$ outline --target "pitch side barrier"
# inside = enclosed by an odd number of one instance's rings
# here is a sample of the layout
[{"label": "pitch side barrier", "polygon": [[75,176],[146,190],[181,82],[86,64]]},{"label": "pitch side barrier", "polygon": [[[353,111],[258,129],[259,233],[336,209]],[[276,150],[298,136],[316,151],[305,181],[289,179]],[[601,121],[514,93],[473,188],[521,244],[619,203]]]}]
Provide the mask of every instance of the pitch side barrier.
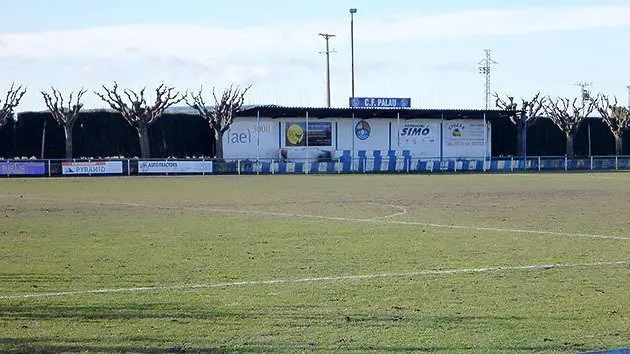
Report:
[{"label": "pitch side barrier", "polygon": [[323,160],[293,159],[289,160],[267,159],[251,160],[247,159],[227,160],[205,159],[86,159],[64,160],[0,160],[0,177],[46,177],[69,176],[115,176],[160,175],[203,175],[278,174],[330,174],[353,173],[414,173],[501,172],[505,173],[516,172],[571,171],[597,171],[630,170],[630,156],[597,156],[581,159],[554,156],[518,158],[494,158],[490,159],[476,158],[451,159],[447,160],[406,157],[370,157],[347,157],[336,159]]}]

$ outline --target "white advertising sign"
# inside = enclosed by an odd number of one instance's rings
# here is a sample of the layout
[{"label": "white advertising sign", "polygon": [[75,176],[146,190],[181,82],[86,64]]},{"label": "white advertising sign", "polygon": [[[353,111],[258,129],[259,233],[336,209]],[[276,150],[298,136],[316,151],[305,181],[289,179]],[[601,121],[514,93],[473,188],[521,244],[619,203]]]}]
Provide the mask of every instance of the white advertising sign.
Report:
[{"label": "white advertising sign", "polygon": [[62,175],[80,175],[103,174],[122,174],[123,170],[122,161],[104,161],[100,162],[62,162]]},{"label": "white advertising sign", "polygon": [[161,173],[212,173],[212,161],[138,161],[138,171],[140,174]]},{"label": "white advertising sign", "polygon": [[[439,122],[428,120],[417,120],[413,121],[401,122],[398,138],[393,131],[392,144],[400,150],[410,150],[413,157],[438,157],[440,149],[440,126]],[[399,139],[399,145],[397,145],[396,137]]]},{"label": "white advertising sign", "polygon": [[270,119],[262,119],[259,123],[254,116],[249,118],[239,118],[234,121],[228,130],[223,134],[223,157],[227,159],[238,159],[255,158],[258,152],[260,158],[277,158],[280,149],[278,141],[279,133],[277,122]]},{"label": "white advertising sign", "polygon": [[444,124],[444,155],[447,157],[481,157],[485,155],[486,135],[486,128],[483,121],[449,121]]}]

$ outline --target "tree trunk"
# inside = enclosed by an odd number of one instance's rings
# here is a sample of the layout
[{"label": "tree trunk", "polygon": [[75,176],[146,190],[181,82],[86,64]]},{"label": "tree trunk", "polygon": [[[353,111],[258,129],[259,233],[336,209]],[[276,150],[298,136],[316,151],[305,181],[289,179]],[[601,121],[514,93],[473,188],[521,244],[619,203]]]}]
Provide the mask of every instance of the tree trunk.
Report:
[{"label": "tree trunk", "polygon": [[45,119],[44,118],[43,127],[41,139],[41,151],[40,158],[43,159],[44,159],[45,153],[45,142],[46,134],[47,120]]},{"label": "tree trunk", "polygon": [[150,150],[150,143],[148,131],[148,126],[141,126],[137,128],[138,133],[142,159],[143,158],[149,158],[151,157]]},{"label": "tree trunk", "polygon": [[66,153],[66,159],[70,160],[71,159],[73,158],[73,142],[72,127],[65,125],[67,126],[64,126],[65,137]]},{"label": "tree trunk", "polygon": [[573,159],[574,157],[574,136],[571,134],[566,134],[566,154],[569,159]]},{"label": "tree trunk", "polygon": [[617,136],[616,134],[615,137],[615,152],[617,156],[622,155],[623,155],[623,132],[621,132],[621,134]]},{"label": "tree trunk", "polygon": [[516,125],[517,133],[517,147],[516,152],[517,150],[517,156],[523,156],[523,149],[524,131],[522,122],[519,120]]},{"label": "tree trunk", "polygon": [[220,130],[222,129],[214,129],[215,145],[215,158],[219,159],[223,159],[223,135],[224,133]]}]

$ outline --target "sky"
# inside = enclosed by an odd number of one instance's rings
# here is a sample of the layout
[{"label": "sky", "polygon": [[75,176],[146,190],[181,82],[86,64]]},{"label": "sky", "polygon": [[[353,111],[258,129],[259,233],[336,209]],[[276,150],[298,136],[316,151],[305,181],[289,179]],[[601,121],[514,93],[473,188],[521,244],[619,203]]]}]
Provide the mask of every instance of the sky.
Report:
[{"label": "sky", "polygon": [[537,92],[554,97],[578,97],[580,92],[577,82],[590,82],[590,91],[618,97],[620,103],[627,104],[630,81],[630,2],[618,0],[514,0],[510,1],[472,0],[387,0],[327,0],[307,1],[285,0],[177,0],[119,0],[97,1],[4,0],[0,14],[0,93],[6,91],[12,82],[26,86],[28,91],[16,111],[45,110],[41,91],[55,87],[66,95],[81,88],[89,89],[83,100],[85,108],[103,108],[107,106],[93,93],[117,81],[120,87],[138,90],[146,86],[149,93],[162,82],[181,91],[222,90],[231,84],[251,87],[245,103],[319,107],[326,106],[326,70],[325,41],[318,33],[335,34],[330,40],[331,105],[335,107],[347,107],[351,93],[350,8],[358,8],[354,18],[355,97],[410,97],[413,108],[483,108],[485,104],[485,77],[479,73],[479,63],[485,56],[484,49],[490,49],[496,64],[491,66],[491,91],[528,100]]}]

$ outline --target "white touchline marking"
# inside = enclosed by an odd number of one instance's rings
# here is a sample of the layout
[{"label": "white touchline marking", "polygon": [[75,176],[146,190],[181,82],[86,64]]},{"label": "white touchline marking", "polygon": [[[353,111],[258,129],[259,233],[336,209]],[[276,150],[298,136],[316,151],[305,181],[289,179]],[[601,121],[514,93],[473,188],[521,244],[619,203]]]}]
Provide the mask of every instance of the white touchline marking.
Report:
[{"label": "white touchline marking", "polygon": [[206,207],[196,207],[174,206],[150,204],[125,202],[107,201],[73,200],[56,198],[28,196],[21,196],[20,199],[51,201],[61,201],[79,203],[128,206],[135,207],[142,207],[171,210],[207,211],[251,215],[261,215],[294,218],[315,219],[339,221],[377,223],[440,228],[495,232],[508,233],[516,233],[555,236],[576,237],[606,239],[619,240],[630,240],[630,237],[576,233],[560,232],[539,230],[517,229],[486,227],[469,226],[408,221],[388,220],[384,220],[376,218],[369,219],[363,218],[352,218],[305,214],[295,214],[289,213],[248,210],[229,209]]},{"label": "white touchline marking", "polygon": [[408,209],[404,207],[396,205],[390,204],[384,204],[372,202],[367,202],[364,204],[380,206],[385,206],[400,210],[400,212],[394,213],[389,215],[374,217],[373,220],[380,219],[395,218],[393,217],[404,215],[408,213]]},{"label": "white touchline marking", "polygon": [[107,289],[86,290],[16,295],[0,296],[0,300],[24,299],[33,298],[52,297],[76,295],[97,294],[112,294],[128,292],[158,291],[179,290],[212,289],[216,288],[231,287],[265,285],[288,284],[341,281],[350,280],[367,280],[380,278],[425,276],[436,275],[445,275],[475,273],[483,273],[507,271],[534,270],[561,268],[592,267],[628,265],[630,261],[616,261],[612,262],[578,263],[571,264],[569,263],[564,263],[518,266],[502,266],[479,268],[472,268],[441,270],[428,270],[413,272],[387,273],[368,275],[357,275],[337,276],[317,277],[297,279],[281,279],[254,281],[244,281],[227,283],[167,286],[143,287]]}]

